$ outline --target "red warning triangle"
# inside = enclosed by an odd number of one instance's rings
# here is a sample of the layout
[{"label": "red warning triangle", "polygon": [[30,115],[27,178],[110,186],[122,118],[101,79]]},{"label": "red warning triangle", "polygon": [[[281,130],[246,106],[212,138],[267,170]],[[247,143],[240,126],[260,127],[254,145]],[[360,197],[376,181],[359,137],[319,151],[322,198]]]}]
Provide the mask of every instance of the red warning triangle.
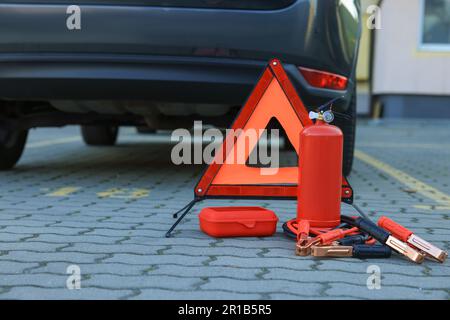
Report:
[{"label": "red warning triangle", "polygon": [[[252,129],[259,134],[258,139],[272,118],[276,118],[285,131],[287,136],[297,153],[299,153],[299,135],[303,127],[312,124],[308,112],[289,79],[279,60],[274,59],[270,62],[247,101],[234,122],[231,129],[237,130],[241,129],[243,134],[236,136],[230,135],[226,137],[220,149],[220,161],[214,161],[209,166],[195,188],[195,197],[200,198],[282,198],[293,199],[297,197],[298,171],[298,166],[278,168],[275,174],[261,174],[261,168],[247,166],[245,162],[227,161],[231,156],[236,158],[237,150],[236,146],[244,145],[245,154],[240,154],[241,158],[247,160],[258,141],[249,142],[241,139],[246,139],[248,130]],[[344,177],[342,197],[344,202],[352,202],[353,191]]]}]

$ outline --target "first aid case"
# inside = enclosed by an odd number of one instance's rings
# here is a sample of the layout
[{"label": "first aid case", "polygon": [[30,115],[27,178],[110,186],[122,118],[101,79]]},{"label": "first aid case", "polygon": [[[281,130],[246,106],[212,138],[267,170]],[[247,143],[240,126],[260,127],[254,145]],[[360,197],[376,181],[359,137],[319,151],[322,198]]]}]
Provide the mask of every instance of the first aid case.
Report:
[{"label": "first aid case", "polygon": [[200,227],[203,232],[210,236],[219,238],[224,237],[264,237],[271,236],[275,233],[278,220],[278,218],[274,212],[260,207],[209,207],[202,210],[199,215]]}]

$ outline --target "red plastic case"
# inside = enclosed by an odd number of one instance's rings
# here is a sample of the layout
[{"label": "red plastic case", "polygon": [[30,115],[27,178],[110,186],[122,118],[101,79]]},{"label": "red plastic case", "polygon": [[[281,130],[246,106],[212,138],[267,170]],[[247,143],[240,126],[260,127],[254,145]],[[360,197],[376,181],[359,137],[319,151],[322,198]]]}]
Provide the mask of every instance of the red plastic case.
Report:
[{"label": "red plastic case", "polygon": [[275,233],[278,220],[278,218],[274,212],[260,207],[211,207],[209,208],[204,208],[199,215],[200,227],[202,231],[210,236],[219,238],[224,237],[260,237],[271,236]]}]

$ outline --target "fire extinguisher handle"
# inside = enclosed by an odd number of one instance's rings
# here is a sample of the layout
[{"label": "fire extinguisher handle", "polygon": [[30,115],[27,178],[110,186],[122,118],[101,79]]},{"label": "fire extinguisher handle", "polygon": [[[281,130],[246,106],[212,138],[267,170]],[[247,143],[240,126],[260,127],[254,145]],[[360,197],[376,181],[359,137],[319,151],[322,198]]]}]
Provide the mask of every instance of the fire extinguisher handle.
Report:
[{"label": "fire extinguisher handle", "polygon": [[355,220],[355,225],[361,230],[372,236],[374,238],[383,244],[386,243],[386,242],[390,235],[390,233],[379,227],[374,223],[370,221],[363,218],[358,218],[356,219]]}]

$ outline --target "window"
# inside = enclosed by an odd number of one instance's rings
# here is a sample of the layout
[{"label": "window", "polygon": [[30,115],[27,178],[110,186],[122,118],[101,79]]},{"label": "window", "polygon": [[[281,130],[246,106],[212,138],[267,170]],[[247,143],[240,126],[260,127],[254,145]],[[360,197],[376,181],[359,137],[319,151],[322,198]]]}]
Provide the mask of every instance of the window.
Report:
[{"label": "window", "polygon": [[422,0],[422,15],[421,34],[420,45],[421,49],[433,51],[450,51],[450,0]]}]

